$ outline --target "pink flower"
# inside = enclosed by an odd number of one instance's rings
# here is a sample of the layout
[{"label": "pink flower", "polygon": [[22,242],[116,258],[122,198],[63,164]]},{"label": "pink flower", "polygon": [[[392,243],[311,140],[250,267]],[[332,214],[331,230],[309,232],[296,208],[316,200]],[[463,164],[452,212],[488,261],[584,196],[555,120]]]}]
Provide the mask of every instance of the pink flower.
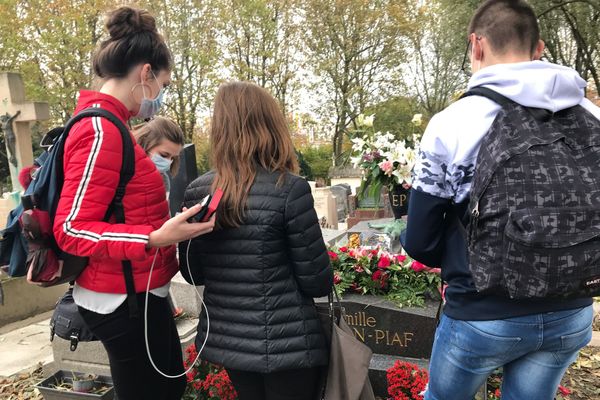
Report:
[{"label": "pink flower", "polygon": [[426,271],[429,273],[439,274],[441,273],[441,269],[439,268],[431,268]]},{"label": "pink flower", "polygon": [[357,264],[354,266],[354,270],[358,273],[362,273],[364,272],[364,268],[359,264]]},{"label": "pink flower", "polygon": [[334,252],[330,251],[328,251],[329,256],[332,261],[334,261],[338,259],[338,255]]},{"label": "pink flower", "polygon": [[423,264],[415,260],[411,263],[411,264],[410,268],[414,271],[416,272],[420,272],[427,269],[429,267],[427,267]]},{"label": "pink flower", "polygon": [[391,264],[391,260],[387,257],[388,256],[382,255],[377,265],[379,268],[384,269],[388,268]]},{"label": "pink flower", "polygon": [[397,263],[401,263],[405,261],[407,257],[404,255],[398,255],[394,256],[395,260]]},{"label": "pink flower", "polygon": [[343,253],[347,253],[348,252],[348,248],[344,246],[345,247],[340,247],[339,250],[340,251]]},{"label": "pink flower", "polygon": [[333,281],[334,285],[337,285],[342,282],[342,278],[337,273],[335,274],[334,275]]},{"label": "pink flower", "polygon": [[390,176],[392,176],[392,171],[393,173],[394,167],[393,162],[389,160],[385,160],[381,162],[378,165],[381,170],[384,171],[385,175]]}]

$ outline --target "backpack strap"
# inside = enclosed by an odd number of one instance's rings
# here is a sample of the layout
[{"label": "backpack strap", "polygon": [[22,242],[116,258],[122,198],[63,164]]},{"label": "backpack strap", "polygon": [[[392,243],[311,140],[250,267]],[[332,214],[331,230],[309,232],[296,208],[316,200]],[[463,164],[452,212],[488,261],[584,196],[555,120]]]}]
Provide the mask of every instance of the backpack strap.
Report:
[{"label": "backpack strap", "polygon": [[[85,118],[96,117],[101,117],[106,119],[116,126],[121,134],[122,140],[122,155],[123,159],[121,168],[119,181],[115,195],[105,214],[104,221],[108,221],[113,214],[117,223],[125,223],[125,218],[123,200],[126,190],[126,186],[132,178],[135,172],[135,162],[134,147],[129,130],[121,120],[112,113],[104,109],[96,107],[91,107],[81,111],[68,121],[64,129],[61,139],[63,144],[70,130],[75,123]],[[129,313],[130,318],[138,318],[139,312],[131,261],[129,260],[122,260],[122,266],[126,288]]]},{"label": "backpack strap", "polygon": [[472,88],[465,93],[460,97],[461,99],[466,97],[473,96],[481,96],[489,99],[504,107],[511,105],[516,104],[515,102],[493,90],[482,86]]},{"label": "backpack strap", "polygon": [[489,99],[495,102],[504,108],[514,104],[522,107],[528,111],[536,120],[545,122],[552,118],[554,114],[552,111],[544,109],[531,107],[526,107],[521,105],[491,89],[482,86],[478,86],[470,89],[460,97],[460,99],[471,96],[481,96]]}]

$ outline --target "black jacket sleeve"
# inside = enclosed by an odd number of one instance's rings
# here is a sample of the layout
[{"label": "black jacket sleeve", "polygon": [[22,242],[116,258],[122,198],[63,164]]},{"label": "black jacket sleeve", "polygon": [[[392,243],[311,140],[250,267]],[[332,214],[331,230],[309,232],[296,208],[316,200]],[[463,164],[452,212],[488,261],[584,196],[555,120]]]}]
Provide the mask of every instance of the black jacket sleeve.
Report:
[{"label": "black jacket sleeve", "polygon": [[431,195],[418,190],[411,189],[408,211],[407,229],[401,233],[401,242],[404,249],[412,258],[430,267],[440,267],[444,249],[445,219],[451,208],[451,200],[446,199]]},{"label": "black jacket sleeve", "polygon": [[302,292],[311,297],[319,297],[327,295],[331,292],[333,283],[333,273],[328,254],[323,238],[314,206],[314,202],[308,182],[303,179],[299,179],[292,185],[286,201],[285,214],[285,227],[288,251],[296,280]]},{"label": "black jacket sleeve", "polygon": [[[191,243],[188,241],[180,242],[178,246],[179,260],[180,271],[183,277],[188,283],[192,284],[192,277],[194,285],[199,286],[204,285],[204,276],[202,272],[202,263],[203,257],[200,253],[205,244],[200,242],[203,237],[192,239]],[[198,181],[195,181],[188,186],[185,192],[182,207],[191,207],[200,201],[206,194],[209,190],[208,184],[198,185]],[[190,270],[192,275],[190,277]]]}]

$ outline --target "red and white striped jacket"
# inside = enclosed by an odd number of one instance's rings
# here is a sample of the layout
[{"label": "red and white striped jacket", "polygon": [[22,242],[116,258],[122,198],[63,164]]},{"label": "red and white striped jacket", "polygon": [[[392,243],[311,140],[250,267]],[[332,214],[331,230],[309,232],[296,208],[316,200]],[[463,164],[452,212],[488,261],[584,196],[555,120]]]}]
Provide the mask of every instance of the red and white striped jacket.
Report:
[{"label": "red and white striped jacket", "polygon": [[[64,183],[54,222],[54,234],[58,244],[63,251],[79,256],[89,257],[89,264],[76,281],[80,286],[94,291],[110,293],[126,293],[121,260],[132,260],[136,292],[143,292],[146,288],[150,268],[156,249],[146,249],[150,233],[160,227],[170,216],[162,179],[154,164],[139,145],[134,145],[135,163],[135,174],[127,186],[123,201],[126,224],[102,221],[116,191],[122,162],[122,141],[118,128],[102,117],[85,118],[73,126],[65,145],[64,162]],[[75,113],[91,106],[103,108],[113,113],[125,123],[131,116],[126,107],[117,99],[109,95],[91,91],[81,91]],[[175,245],[159,249],[150,285],[150,290],[165,285],[178,271]]]}]

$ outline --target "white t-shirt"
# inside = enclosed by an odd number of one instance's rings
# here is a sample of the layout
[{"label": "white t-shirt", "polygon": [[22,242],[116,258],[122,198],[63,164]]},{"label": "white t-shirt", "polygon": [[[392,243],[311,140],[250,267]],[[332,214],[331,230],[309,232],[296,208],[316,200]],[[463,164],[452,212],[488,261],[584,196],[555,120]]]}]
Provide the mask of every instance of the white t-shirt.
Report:
[{"label": "white t-shirt", "polygon": [[[119,294],[98,292],[84,288],[75,283],[73,293],[73,297],[76,304],[81,307],[90,311],[100,314],[109,314],[115,311],[120,305],[124,303],[127,298],[127,294]],[[149,292],[161,298],[164,298],[168,296],[170,286],[170,282],[163,286],[152,290]]]}]

